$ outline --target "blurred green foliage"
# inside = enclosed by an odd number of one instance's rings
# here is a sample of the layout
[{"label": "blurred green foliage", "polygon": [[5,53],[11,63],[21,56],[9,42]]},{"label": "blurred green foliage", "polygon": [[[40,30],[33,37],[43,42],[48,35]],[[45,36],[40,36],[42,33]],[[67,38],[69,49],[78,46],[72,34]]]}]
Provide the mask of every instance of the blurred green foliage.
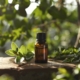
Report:
[{"label": "blurred green foliage", "polygon": [[[54,50],[60,46],[63,47],[67,47],[74,46],[78,30],[77,19],[78,19],[77,10],[78,9],[72,10],[70,11],[69,9],[64,6],[66,5],[65,2],[67,0],[62,1],[61,3],[60,0],[54,1],[56,0],[35,0],[34,2],[39,4],[32,13],[28,16],[27,11],[26,13],[26,8],[28,8],[32,2],[29,0],[12,0],[12,3],[9,3],[8,0],[0,0],[0,46],[2,47],[4,46],[6,42],[11,41],[15,41],[19,40],[21,44],[25,44],[29,49],[34,51],[34,46],[36,38],[36,33],[39,32],[46,32],[47,34],[47,40],[49,51],[49,53],[53,53]],[[19,5],[18,9],[15,8],[16,5]],[[67,5],[71,6],[70,4]]]},{"label": "blurred green foliage", "polygon": [[62,62],[75,63],[79,63],[80,61],[80,48],[71,47],[67,48],[63,48],[59,47],[59,49],[53,51],[53,53],[49,55],[49,59],[50,58],[57,60],[61,60]]},{"label": "blurred green foliage", "polygon": [[15,80],[13,77],[7,74],[4,74],[0,76],[0,80]]},{"label": "blurred green foliage", "polygon": [[68,69],[63,68],[59,68],[57,73],[53,74],[55,73],[52,74],[53,79],[51,80],[79,80],[80,79],[79,74],[80,76],[80,64],[79,64],[72,70],[71,74],[70,71],[66,70]]}]

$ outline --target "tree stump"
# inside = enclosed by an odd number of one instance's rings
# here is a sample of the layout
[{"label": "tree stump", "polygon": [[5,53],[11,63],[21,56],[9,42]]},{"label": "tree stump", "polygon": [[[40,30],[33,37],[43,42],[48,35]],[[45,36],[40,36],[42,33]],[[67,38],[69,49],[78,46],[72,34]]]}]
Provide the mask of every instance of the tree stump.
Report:
[{"label": "tree stump", "polygon": [[13,77],[14,77],[15,80],[52,80],[52,76],[51,78],[53,72],[57,72],[59,67],[64,67],[65,68],[71,72],[72,72],[72,69],[76,66],[74,64],[62,63],[54,61],[48,61],[48,63],[44,64],[38,64],[34,63],[34,60],[30,61],[32,62],[19,64],[14,63],[14,60],[13,62],[14,58],[12,57],[0,57],[0,75],[7,74]]}]

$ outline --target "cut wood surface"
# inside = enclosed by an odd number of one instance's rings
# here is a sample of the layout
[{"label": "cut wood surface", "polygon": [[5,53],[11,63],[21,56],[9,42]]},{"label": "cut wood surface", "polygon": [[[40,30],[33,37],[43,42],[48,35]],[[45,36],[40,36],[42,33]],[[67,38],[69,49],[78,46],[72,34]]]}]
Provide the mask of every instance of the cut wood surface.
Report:
[{"label": "cut wood surface", "polygon": [[26,62],[19,64],[14,63],[14,58],[12,57],[0,57],[0,75],[7,74],[14,77],[15,79],[16,80],[27,80],[25,79],[30,80],[52,80],[51,77],[51,76],[53,72],[57,72],[59,67],[63,67],[67,69],[68,69],[71,73],[73,69],[76,65],[75,64],[63,63],[57,61],[53,61],[49,60],[48,63],[44,64],[36,64],[34,61],[34,59],[31,61],[27,63],[28,62],[24,63]]},{"label": "cut wood surface", "polygon": [[19,68],[17,69],[21,68],[20,69],[26,68],[24,69],[30,69],[43,68],[52,68],[65,67],[72,67],[73,68],[77,65],[68,63],[63,63],[55,61],[50,61],[49,59],[48,63],[44,64],[38,64],[34,62],[34,60],[30,62],[26,63],[23,63],[17,64],[14,62],[14,58],[12,57],[0,57],[0,69],[8,69],[12,68],[16,69]]}]

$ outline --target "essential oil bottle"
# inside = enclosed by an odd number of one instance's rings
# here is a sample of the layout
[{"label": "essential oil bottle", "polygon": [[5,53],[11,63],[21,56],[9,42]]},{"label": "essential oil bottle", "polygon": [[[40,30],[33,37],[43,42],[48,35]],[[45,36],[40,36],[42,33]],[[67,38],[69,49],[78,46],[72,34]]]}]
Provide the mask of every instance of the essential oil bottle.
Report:
[{"label": "essential oil bottle", "polygon": [[46,42],[46,33],[37,33],[37,37],[35,47],[35,63],[47,63],[48,57],[48,46]]}]

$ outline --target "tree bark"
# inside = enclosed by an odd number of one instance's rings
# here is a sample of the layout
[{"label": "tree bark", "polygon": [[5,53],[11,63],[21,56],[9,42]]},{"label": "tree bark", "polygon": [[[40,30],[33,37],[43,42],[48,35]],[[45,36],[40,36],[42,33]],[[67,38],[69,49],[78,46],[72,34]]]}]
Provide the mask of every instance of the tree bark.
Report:
[{"label": "tree bark", "polygon": [[80,0],[76,0],[77,4],[78,17],[78,26],[79,26],[77,38],[75,43],[74,47],[77,47],[79,43],[80,35]]}]

